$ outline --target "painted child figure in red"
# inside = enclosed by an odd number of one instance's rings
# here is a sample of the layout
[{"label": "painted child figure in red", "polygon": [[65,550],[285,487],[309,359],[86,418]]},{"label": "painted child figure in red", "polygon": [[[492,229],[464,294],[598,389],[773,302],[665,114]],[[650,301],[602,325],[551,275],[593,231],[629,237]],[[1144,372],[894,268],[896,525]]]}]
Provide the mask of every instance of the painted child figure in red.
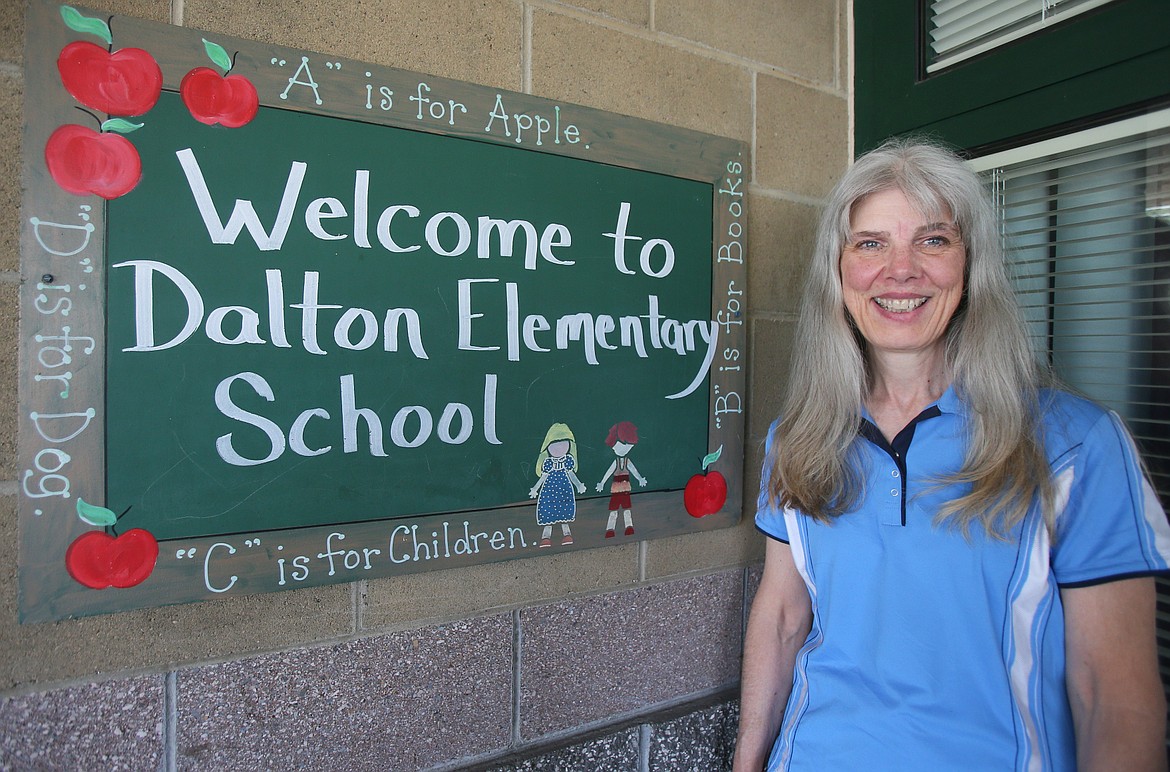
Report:
[{"label": "painted child figure in red", "polygon": [[637,426],[630,421],[621,421],[611,427],[605,443],[614,450],[616,458],[610,465],[602,479],[596,486],[597,492],[602,492],[607,479],[612,475],[612,481],[610,489],[609,514],[605,535],[605,539],[614,537],[618,511],[624,512],[625,536],[631,536],[635,533],[632,521],[631,487],[630,480],[632,474],[643,488],[648,483],[628,457],[630,451],[638,441]]}]

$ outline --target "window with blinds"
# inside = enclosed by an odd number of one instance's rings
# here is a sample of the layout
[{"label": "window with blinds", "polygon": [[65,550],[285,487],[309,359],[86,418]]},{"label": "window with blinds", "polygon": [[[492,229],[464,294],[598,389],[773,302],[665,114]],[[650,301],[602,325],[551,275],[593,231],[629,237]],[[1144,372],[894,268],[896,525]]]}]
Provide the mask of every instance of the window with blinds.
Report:
[{"label": "window with blinds", "polygon": [[[1170,110],[1056,140],[972,161],[994,192],[1006,245],[1013,258],[1014,282],[1037,351],[1046,353],[1057,374],[1070,385],[1121,414],[1134,435],[1164,507],[1170,511]],[[1159,579],[1158,620],[1159,655],[1163,682],[1170,698],[1170,582]]]},{"label": "window with blinds", "polygon": [[1086,11],[1115,0],[923,0],[928,3],[926,28],[928,57],[926,72],[932,73]]}]

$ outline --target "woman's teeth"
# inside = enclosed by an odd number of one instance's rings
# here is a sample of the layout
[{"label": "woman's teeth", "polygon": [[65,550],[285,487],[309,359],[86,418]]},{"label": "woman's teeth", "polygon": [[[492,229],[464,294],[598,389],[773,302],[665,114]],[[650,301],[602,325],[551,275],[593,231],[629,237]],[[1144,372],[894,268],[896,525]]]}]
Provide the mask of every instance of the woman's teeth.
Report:
[{"label": "woman's teeth", "polygon": [[920,297],[909,299],[898,299],[874,298],[875,302],[884,309],[893,313],[903,313],[911,311],[919,307],[926,302],[927,297]]}]

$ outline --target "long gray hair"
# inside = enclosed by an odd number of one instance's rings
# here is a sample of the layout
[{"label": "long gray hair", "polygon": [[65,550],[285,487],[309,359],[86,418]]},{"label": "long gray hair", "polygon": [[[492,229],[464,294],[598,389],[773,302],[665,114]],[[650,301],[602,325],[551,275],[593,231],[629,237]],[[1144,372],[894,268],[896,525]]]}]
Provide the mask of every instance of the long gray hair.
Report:
[{"label": "long gray hair", "polygon": [[965,463],[956,474],[936,483],[970,483],[970,493],[949,503],[937,516],[966,532],[978,520],[990,535],[1002,536],[1023,518],[1038,496],[1051,531],[1053,514],[1051,477],[1037,423],[1039,388],[1047,383],[1045,371],[1037,366],[1007,277],[995,213],[977,176],[952,151],[922,140],[893,139],[856,160],[835,187],[822,213],[804,293],[784,411],[771,437],[769,498],[825,522],[856,507],[862,486],[857,455],[861,405],[872,384],[866,346],[845,308],[839,265],[854,208],[865,196],[896,188],[929,220],[953,220],[960,232],[966,255],[963,297],[946,331],[946,363],[957,394],[969,408],[971,419]]}]

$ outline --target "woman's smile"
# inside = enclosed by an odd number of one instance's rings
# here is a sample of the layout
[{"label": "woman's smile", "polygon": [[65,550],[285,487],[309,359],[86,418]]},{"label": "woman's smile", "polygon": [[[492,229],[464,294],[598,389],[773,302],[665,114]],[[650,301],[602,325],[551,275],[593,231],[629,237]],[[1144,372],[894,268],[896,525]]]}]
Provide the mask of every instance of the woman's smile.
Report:
[{"label": "woman's smile", "polygon": [[874,301],[885,310],[891,313],[906,313],[914,310],[918,308],[929,299],[925,297],[911,298],[896,298],[877,297]]}]

